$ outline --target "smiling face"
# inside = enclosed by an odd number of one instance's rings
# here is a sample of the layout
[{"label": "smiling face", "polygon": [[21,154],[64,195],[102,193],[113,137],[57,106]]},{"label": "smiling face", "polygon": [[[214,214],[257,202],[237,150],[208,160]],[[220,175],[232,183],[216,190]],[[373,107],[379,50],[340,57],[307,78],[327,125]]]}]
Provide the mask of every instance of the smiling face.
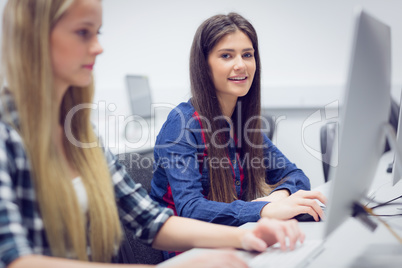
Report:
[{"label": "smiling face", "polygon": [[228,34],[221,39],[210,52],[208,56],[208,62],[210,69],[217,96],[222,107],[230,107],[234,108],[238,97],[246,95],[251,87],[256,69],[256,64],[254,56],[254,49],[251,41],[248,36],[241,31],[238,30],[233,33]]},{"label": "smiling face", "polygon": [[92,71],[95,61],[96,56],[100,54],[103,50],[98,41],[98,32],[102,23],[102,8],[99,0],[76,0],[56,24],[52,30],[50,37],[51,55],[52,64],[54,77],[54,81],[56,89],[64,91],[70,86],[88,86],[92,81]]}]

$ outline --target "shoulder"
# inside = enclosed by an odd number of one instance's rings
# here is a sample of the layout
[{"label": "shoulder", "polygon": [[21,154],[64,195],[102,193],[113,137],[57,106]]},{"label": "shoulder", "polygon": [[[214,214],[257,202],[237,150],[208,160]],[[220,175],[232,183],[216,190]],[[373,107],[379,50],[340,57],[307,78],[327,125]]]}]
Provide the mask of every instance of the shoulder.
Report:
[{"label": "shoulder", "polygon": [[186,102],[183,102],[178,105],[174,108],[173,108],[169,114],[168,119],[172,117],[176,117],[181,116],[186,118],[191,117],[192,117],[195,112],[195,110],[190,101]]},{"label": "shoulder", "polygon": [[194,108],[189,101],[189,102],[179,104],[179,105],[172,109],[167,119],[163,125],[157,137],[155,145],[159,145],[169,143],[176,143],[180,141],[194,145],[195,144],[202,144],[202,128],[198,117]]},{"label": "shoulder", "polygon": [[196,111],[194,107],[192,105],[190,101],[186,102],[184,102],[179,104],[179,105],[172,109],[172,110],[169,114],[166,121],[165,126],[169,128],[181,129],[186,128],[197,128],[199,127],[199,123],[196,116]]}]

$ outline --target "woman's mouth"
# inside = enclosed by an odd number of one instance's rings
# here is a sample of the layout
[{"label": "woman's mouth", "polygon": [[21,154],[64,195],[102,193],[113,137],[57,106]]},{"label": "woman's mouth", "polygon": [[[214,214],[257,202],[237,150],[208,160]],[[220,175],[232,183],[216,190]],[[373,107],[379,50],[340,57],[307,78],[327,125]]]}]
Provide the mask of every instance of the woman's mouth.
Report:
[{"label": "woman's mouth", "polygon": [[235,77],[232,77],[228,78],[228,80],[236,82],[245,81],[247,78],[247,76],[239,76]]},{"label": "woman's mouth", "polygon": [[93,69],[94,64],[90,64],[86,65],[82,65],[84,66],[82,67],[90,70],[94,70]]}]

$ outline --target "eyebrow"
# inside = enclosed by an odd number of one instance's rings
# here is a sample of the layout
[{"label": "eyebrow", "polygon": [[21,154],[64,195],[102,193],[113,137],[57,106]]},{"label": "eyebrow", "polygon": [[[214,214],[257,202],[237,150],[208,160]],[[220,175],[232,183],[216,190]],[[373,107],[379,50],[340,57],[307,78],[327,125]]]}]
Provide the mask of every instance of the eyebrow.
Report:
[{"label": "eyebrow", "polygon": [[91,26],[93,27],[94,25],[95,24],[89,21],[83,21],[78,24],[82,25]]},{"label": "eyebrow", "polygon": [[[82,25],[86,26],[95,27],[96,25],[96,24],[90,21],[84,20],[80,22],[79,21],[79,25],[84,26]],[[102,23],[99,27],[100,28],[102,27]]]},{"label": "eyebrow", "polygon": [[[236,51],[234,49],[224,48],[219,50],[216,52],[220,52],[225,51],[232,52]],[[254,51],[254,48],[246,48],[242,50],[243,52],[248,51]]]}]

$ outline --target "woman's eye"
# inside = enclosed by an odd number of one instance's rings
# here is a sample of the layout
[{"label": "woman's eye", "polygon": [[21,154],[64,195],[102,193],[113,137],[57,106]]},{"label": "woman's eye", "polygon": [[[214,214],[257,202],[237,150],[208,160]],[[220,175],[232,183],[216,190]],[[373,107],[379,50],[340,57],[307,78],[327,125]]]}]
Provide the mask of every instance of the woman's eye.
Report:
[{"label": "woman's eye", "polygon": [[84,37],[88,37],[90,33],[88,30],[84,29],[80,30],[78,30],[77,33],[79,36]]},{"label": "woman's eye", "polygon": [[245,53],[243,56],[246,58],[252,58],[253,56],[253,54],[251,53]]},{"label": "woman's eye", "polygon": [[222,54],[221,57],[225,59],[231,58],[230,57],[230,55],[228,54]]}]

